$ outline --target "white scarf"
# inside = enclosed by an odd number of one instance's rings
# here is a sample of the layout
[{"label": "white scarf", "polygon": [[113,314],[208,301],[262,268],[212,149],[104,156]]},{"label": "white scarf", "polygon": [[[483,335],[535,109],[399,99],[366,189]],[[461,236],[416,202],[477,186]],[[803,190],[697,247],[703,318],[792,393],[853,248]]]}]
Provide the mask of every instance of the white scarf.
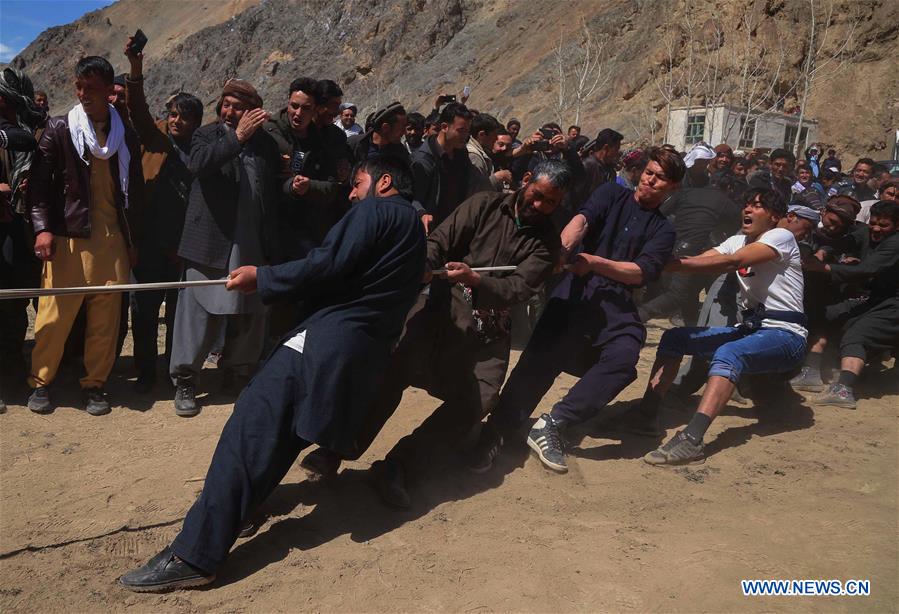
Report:
[{"label": "white scarf", "polygon": [[125,198],[125,208],[128,209],[128,194],[130,153],[124,139],[125,131],[123,123],[119,115],[112,105],[109,105],[110,119],[110,128],[105,147],[100,147],[94,127],[84,111],[82,105],[78,104],[68,112],[68,125],[72,142],[79,156],[89,165],[90,160],[85,158],[85,144],[92,155],[100,159],[107,160],[118,152],[118,165],[120,185]]}]

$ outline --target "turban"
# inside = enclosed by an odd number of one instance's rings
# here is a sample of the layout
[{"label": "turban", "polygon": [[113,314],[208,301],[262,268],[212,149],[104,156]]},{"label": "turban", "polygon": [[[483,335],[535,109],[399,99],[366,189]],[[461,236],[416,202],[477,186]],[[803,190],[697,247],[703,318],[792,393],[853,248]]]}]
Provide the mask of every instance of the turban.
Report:
[{"label": "turban", "polygon": [[688,152],[684,160],[685,166],[688,168],[692,168],[696,161],[700,159],[713,159],[716,157],[714,152],[706,143],[698,143]]}]

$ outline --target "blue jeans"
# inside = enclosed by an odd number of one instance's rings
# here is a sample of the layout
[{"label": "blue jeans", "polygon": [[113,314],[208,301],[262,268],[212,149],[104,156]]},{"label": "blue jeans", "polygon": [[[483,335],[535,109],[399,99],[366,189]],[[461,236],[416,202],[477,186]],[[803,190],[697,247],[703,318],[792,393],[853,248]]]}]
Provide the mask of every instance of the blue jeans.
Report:
[{"label": "blue jeans", "polygon": [[684,327],[668,330],[663,334],[658,347],[658,355],[679,358],[687,354],[711,359],[708,375],[725,377],[736,384],[741,375],[785,372],[801,365],[806,353],[806,340],[799,335],[783,329],[765,328],[746,334],[734,327]]}]

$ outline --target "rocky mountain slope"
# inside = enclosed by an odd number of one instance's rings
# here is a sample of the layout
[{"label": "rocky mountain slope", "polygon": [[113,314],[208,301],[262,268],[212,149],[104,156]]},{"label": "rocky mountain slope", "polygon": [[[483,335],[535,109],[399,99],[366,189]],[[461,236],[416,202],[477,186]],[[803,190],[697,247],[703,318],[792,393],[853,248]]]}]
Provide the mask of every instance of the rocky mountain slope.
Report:
[{"label": "rocky mountain slope", "polygon": [[[147,91],[155,105],[180,89],[198,94],[210,110],[224,79],[236,75],[257,85],[270,110],[278,110],[285,100],[287,84],[298,75],[334,78],[362,111],[399,98],[411,108],[426,112],[437,93],[472,87],[471,106],[506,119],[515,114],[527,127],[561,116],[562,124],[575,120],[575,103],[568,99],[559,114],[558,51],[563,52],[571,69],[583,56],[588,30],[593,43],[603,43],[601,84],[581,104],[579,123],[591,134],[603,126],[615,127],[631,141],[662,140],[666,115],[666,93],[682,105],[690,92],[693,105],[702,106],[709,95],[728,101],[736,95],[740,64],[782,55],[784,62],[765,61],[766,77],[786,108],[797,103],[799,74],[807,59],[808,7],[807,0],[593,0],[542,2],[513,0],[253,0],[162,2],[123,0],[68,25],[46,31],[13,61],[50,92],[54,113],[63,112],[73,101],[70,71],[74,58],[90,53],[108,56],[119,71],[128,68],[120,49],[126,37],[140,26],[149,36],[145,65]],[[818,61],[835,52],[848,37],[852,44],[842,51],[844,60],[822,68],[808,99],[807,115],[820,121],[819,136],[848,155],[889,156],[893,131],[899,124],[899,76],[893,58],[899,57],[899,3],[894,0],[836,0],[833,23]],[[566,85],[569,96],[576,84],[568,76]]]}]

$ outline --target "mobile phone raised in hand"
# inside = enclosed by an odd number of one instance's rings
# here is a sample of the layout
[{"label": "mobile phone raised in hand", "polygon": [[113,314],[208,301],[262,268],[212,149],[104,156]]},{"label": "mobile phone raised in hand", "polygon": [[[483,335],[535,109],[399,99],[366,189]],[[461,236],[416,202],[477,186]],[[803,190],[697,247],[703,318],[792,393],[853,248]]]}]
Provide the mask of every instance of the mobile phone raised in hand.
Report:
[{"label": "mobile phone raised in hand", "polygon": [[129,46],[129,52],[136,55],[142,52],[144,48],[148,41],[148,39],[141,29],[137,29],[137,30],[132,38],[132,42]]}]

